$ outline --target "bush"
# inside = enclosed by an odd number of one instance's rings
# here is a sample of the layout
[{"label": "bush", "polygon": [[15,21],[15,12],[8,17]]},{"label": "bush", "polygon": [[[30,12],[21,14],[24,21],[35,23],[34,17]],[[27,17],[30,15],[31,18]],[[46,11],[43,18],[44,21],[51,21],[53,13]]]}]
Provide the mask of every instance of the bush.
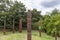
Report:
[{"label": "bush", "polygon": [[34,30],[38,30],[39,26],[38,27],[37,23],[32,23],[32,29]]}]

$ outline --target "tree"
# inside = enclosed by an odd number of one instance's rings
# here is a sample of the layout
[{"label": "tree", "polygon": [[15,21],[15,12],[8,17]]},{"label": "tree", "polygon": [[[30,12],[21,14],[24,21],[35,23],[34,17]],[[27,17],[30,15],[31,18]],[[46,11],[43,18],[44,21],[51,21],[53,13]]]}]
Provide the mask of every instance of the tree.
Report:
[{"label": "tree", "polygon": [[26,18],[26,12],[25,14],[26,9],[24,5],[23,4],[23,3],[16,1],[13,2],[12,0],[2,0],[1,2],[0,0],[1,5],[0,3],[0,11],[1,23],[0,21],[1,24],[0,25],[4,26],[3,25],[4,20],[3,22],[4,18],[5,15],[6,17],[6,22],[7,20],[6,25],[7,23],[6,28],[8,29],[12,29],[12,27],[13,21],[12,23],[13,19],[13,15],[14,17],[14,22],[16,25],[15,24],[15,29],[19,28],[17,27],[18,25],[19,18],[23,18],[22,19],[24,23]]},{"label": "tree", "polygon": [[32,11],[31,9],[32,21],[33,22],[38,22],[42,16],[41,15],[41,11],[37,11],[37,9],[33,9]]},{"label": "tree", "polygon": [[32,21],[32,28],[34,29],[38,29],[38,24],[37,23],[40,19],[41,17],[42,19],[41,11],[37,11],[37,9],[33,9],[32,11],[31,9]]},{"label": "tree", "polygon": [[58,14],[59,12],[59,10],[58,9],[54,9],[51,14],[52,15]]},{"label": "tree", "polygon": [[39,34],[41,38],[42,27],[42,23],[43,23],[41,19],[37,24],[38,24],[39,28]]},{"label": "tree", "polygon": [[23,3],[16,1],[15,1],[14,5],[10,8],[10,12],[14,14],[14,17],[16,26],[20,25],[18,23],[20,22],[17,22],[21,19],[19,18],[22,18],[22,21],[25,22],[26,16],[25,18],[26,14],[26,12],[25,14],[26,9],[24,5],[23,4]]},{"label": "tree", "polygon": [[[60,34],[59,30],[60,32],[59,27],[60,29],[59,25],[60,27],[59,23],[60,25],[60,12],[57,11],[57,14],[55,14],[51,16],[47,15],[49,16],[44,16],[43,25],[43,29],[46,33],[50,35],[55,36],[54,34],[58,34],[56,35],[59,36],[60,36],[59,34]],[[52,11],[52,13],[53,13],[53,12]],[[56,32],[57,30],[57,33]]]}]

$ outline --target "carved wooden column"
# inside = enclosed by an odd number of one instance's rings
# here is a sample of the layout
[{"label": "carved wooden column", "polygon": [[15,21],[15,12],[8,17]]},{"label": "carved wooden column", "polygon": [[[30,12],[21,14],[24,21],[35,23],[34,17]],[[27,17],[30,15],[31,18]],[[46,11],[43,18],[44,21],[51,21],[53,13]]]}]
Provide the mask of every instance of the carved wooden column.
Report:
[{"label": "carved wooden column", "polygon": [[13,25],[12,30],[14,34],[14,28],[15,24],[14,20],[15,22],[14,18],[13,16]]},{"label": "carved wooden column", "polygon": [[6,17],[5,15],[4,22],[4,36],[6,33]]},{"label": "carved wooden column", "polygon": [[19,22],[19,32],[22,32],[22,19],[20,17]]},{"label": "carved wooden column", "polygon": [[31,14],[30,10],[28,10],[27,15],[27,40],[31,40]]}]

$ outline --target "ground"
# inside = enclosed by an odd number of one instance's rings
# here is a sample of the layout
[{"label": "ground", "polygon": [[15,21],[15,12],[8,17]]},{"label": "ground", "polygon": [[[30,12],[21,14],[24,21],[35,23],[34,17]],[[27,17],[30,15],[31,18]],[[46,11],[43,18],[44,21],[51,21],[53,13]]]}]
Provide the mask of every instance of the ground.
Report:
[{"label": "ground", "polygon": [[[22,33],[17,32],[13,33],[11,32],[7,32],[7,34],[5,35],[3,35],[3,32],[0,32],[0,40],[27,40],[27,31],[23,31]],[[42,37],[39,37],[38,31],[32,31],[32,40],[54,40],[54,38],[50,36],[46,35],[48,34],[42,33]]]}]

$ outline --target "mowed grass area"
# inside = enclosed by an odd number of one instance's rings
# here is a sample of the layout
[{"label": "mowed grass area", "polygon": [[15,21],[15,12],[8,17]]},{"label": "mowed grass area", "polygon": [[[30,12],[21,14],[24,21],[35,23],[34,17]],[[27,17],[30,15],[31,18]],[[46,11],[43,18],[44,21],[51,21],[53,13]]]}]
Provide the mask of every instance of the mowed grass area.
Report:
[{"label": "mowed grass area", "polygon": [[[23,30],[23,32],[21,33],[17,32],[13,33],[11,32],[7,32],[7,34],[5,35],[3,35],[3,32],[0,32],[0,40],[27,40],[27,31]],[[54,38],[50,36],[46,35],[48,34],[42,33],[42,37],[39,37],[39,35],[38,31],[32,31],[32,40],[54,40]]]}]

